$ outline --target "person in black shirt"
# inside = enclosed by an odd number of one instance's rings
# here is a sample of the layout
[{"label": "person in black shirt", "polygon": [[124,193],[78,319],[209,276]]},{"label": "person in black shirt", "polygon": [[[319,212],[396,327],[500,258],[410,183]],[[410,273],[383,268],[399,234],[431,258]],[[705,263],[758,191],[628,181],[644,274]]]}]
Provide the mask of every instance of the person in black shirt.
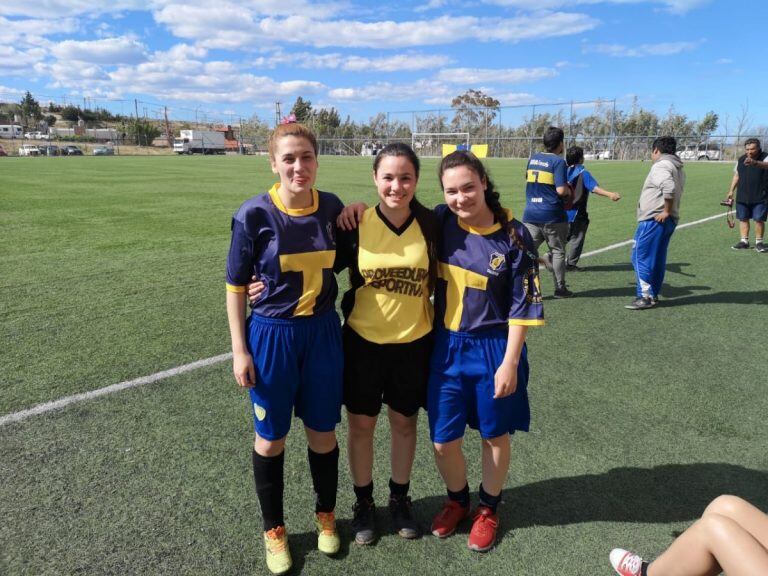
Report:
[{"label": "person in black shirt", "polygon": [[738,159],[727,198],[732,199],[736,190],[736,211],[740,226],[741,237],[739,242],[731,247],[735,250],[750,249],[749,239],[750,219],[755,221],[755,248],[757,252],[762,253],[768,252],[768,248],[764,243],[764,237],[765,223],[768,216],[768,154],[762,151],[760,141],[755,138],[750,138],[745,141],[745,154]]}]

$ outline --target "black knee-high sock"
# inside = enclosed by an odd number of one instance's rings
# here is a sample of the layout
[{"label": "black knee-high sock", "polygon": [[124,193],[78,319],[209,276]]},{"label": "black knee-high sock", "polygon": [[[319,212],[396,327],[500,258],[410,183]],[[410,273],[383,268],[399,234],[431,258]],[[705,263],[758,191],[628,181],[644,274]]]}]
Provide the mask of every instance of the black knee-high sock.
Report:
[{"label": "black knee-high sock", "polygon": [[309,466],[312,478],[316,501],[315,508],[315,512],[331,512],[335,509],[338,481],[338,471],[339,449],[337,444],[330,452],[322,454],[314,452],[308,446],[308,456]]},{"label": "black knee-high sock", "polygon": [[390,498],[405,498],[408,494],[410,483],[400,484],[396,482],[390,478],[389,482],[390,494]]},{"label": "black knee-high sock", "polygon": [[353,485],[353,488],[357,501],[365,500],[371,502],[373,501],[373,495],[374,485],[372,480],[368,485],[363,486],[359,486]]},{"label": "black knee-high sock", "polygon": [[284,452],[272,457],[259,455],[254,449],[253,454],[253,468],[256,490],[262,513],[264,530],[267,531],[284,524],[283,498],[284,488]]}]

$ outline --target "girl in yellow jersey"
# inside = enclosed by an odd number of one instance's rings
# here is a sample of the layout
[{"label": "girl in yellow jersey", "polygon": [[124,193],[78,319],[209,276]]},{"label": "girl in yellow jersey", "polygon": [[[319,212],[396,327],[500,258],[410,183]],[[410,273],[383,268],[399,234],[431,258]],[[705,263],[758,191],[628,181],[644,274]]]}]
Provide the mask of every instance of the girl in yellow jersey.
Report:
[{"label": "girl in yellow jersey", "polygon": [[394,527],[400,536],[410,539],[420,536],[418,525],[413,517],[408,493],[410,476],[415,454],[418,409],[425,406],[431,349],[433,309],[429,299],[436,279],[436,222],[433,214],[415,199],[420,167],[419,159],[409,146],[395,142],[383,148],[374,160],[373,175],[380,203],[365,211],[356,230],[339,233],[336,271],[349,267],[351,286],[342,299],[342,310],[346,319],[343,332],[345,362],[344,397],[349,425],[348,453],[356,500],[352,525],[356,544],[371,544],[376,538],[372,476],[374,431],[382,404],[386,404],[391,433],[391,468],[389,507]]}]

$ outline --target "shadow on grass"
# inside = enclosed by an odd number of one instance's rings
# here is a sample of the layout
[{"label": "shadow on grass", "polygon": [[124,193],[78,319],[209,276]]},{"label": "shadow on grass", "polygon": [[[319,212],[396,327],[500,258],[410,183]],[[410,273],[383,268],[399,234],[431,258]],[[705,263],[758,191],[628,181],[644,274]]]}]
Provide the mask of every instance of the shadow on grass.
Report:
[{"label": "shadow on grass", "polygon": [[[667,307],[702,304],[768,304],[768,290],[758,290],[756,291],[746,291],[740,292],[732,291],[716,292],[708,294],[690,295],[676,295],[670,292],[669,297],[674,299],[669,300],[663,299],[663,307]],[[666,288],[662,290],[662,297],[667,297]]]},{"label": "shadow on grass", "polygon": [[[726,463],[666,464],[652,468],[617,468],[601,474],[556,478],[503,490],[503,504],[499,507],[500,521],[500,537],[514,529],[538,526],[559,526],[596,521],[646,523],[665,523],[696,520],[710,502],[720,494],[733,494],[744,498],[763,510],[768,509],[768,473]],[[421,518],[428,519],[438,512],[444,497],[429,497],[418,501],[415,508]],[[459,533],[468,533],[470,522],[464,522]],[[477,494],[472,494],[472,502],[477,503]]]},{"label": "shadow on grass", "polygon": [[[704,300],[713,297],[718,293],[712,294],[697,295],[696,292],[706,291],[710,291],[712,287],[704,285],[674,286],[664,283],[661,292],[661,297],[663,300],[664,306],[671,305],[671,298],[681,298],[689,296],[696,299],[701,298],[703,302],[715,301],[713,300]],[[624,297],[631,299],[635,299],[635,283],[624,286],[607,288],[600,288],[582,291],[575,290],[576,297],[583,298]],[[750,302],[738,302],[741,303],[752,303]]]},{"label": "shadow on grass", "polygon": [[[634,274],[634,271],[631,262],[630,262],[605,265],[580,265],[581,270],[577,272],[570,272],[567,274],[579,274],[582,272],[615,272],[626,271]],[[695,274],[684,273],[682,269],[684,267],[690,266],[690,263],[684,262],[680,263],[667,263],[666,269],[667,273],[673,273],[688,277],[695,277]]]}]

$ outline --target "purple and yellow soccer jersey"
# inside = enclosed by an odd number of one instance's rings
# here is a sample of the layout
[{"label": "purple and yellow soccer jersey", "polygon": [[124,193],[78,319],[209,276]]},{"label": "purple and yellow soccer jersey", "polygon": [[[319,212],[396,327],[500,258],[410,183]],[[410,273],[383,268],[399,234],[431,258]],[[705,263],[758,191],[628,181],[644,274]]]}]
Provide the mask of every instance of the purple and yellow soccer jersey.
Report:
[{"label": "purple and yellow soccer jersey", "polygon": [[439,277],[435,293],[435,325],[456,332],[475,332],[480,330],[518,325],[534,326],[544,324],[542,299],[536,262],[528,255],[534,252],[530,235],[525,227],[518,221],[513,221],[516,233],[526,246],[527,251],[521,251],[507,233],[498,223],[488,228],[472,228],[462,223],[444,204],[435,208],[441,231],[441,239],[438,258]]},{"label": "purple and yellow soccer jersey", "polygon": [[336,248],[336,218],[344,206],[334,194],[312,190],[313,201],[311,206],[303,209],[289,209],[284,206],[277,192],[280,184],[275,184],[268,193],[256,196],[244,202],[232,219],[232,237],[227,263],[226,283],[229,291],[244,292],[253,275],[265,283],[265,291],[252,308],[253,312],[263,317],[282,318],[304,317],[323,313],[334,308],[338,290],[333,270]]},{"label": "purple and yellow soccer jersey", "polygon": [[566,186],[567,181],[566,177],[567,165],[564,159],[556,154],[542,152],[533,155],[529,160],[526,175],[526,205],[523,217],[524,222],[536,224],[543,224],[565,222],[567,218],[565,212],[563,199],[557,194],[556,187]]}]

